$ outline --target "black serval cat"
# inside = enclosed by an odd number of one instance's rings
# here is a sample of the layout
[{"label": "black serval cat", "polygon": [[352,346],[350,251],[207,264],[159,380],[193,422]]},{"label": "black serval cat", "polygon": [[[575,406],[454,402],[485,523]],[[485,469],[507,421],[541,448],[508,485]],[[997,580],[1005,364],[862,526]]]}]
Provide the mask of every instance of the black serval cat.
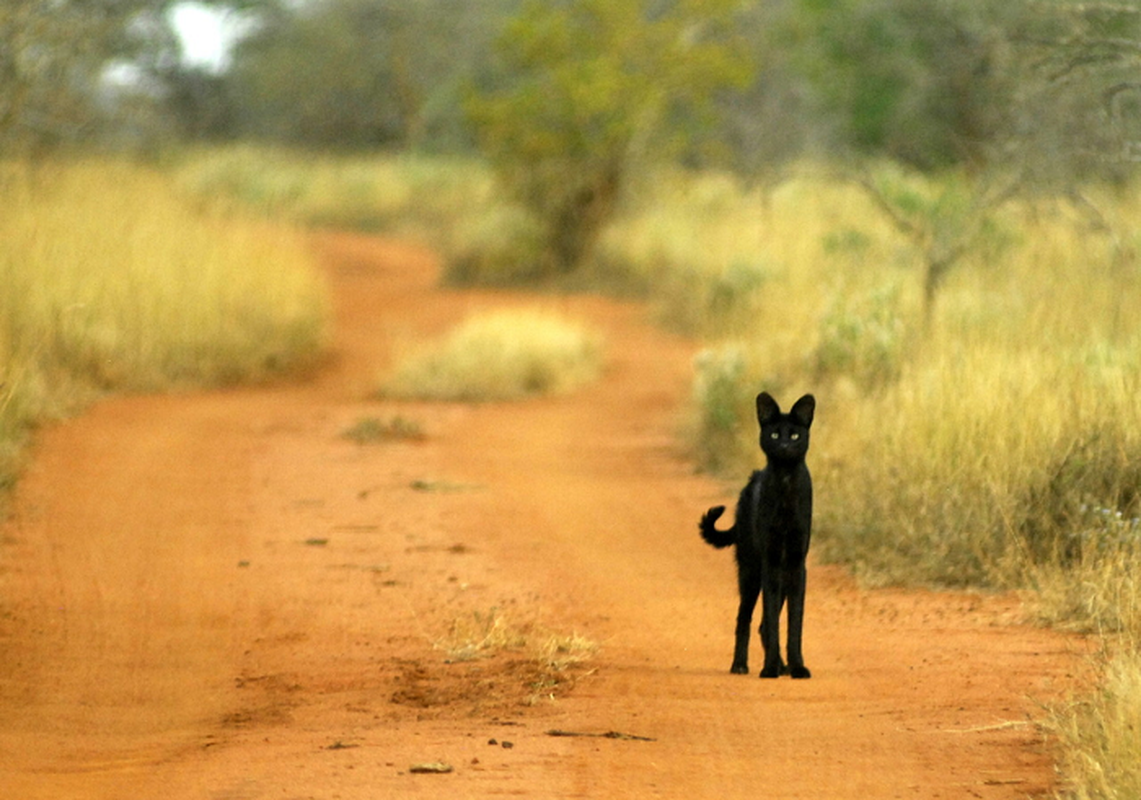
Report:
[{"label": "black serval cat", "polygon": [[[766,658],[759,677],[774,678],[786,673],[797,679],[812,676],[803,659],[801,642],[806,582],[806,556],[809,548],[812,516],[812,482],[805,460],[809,444],[809,429],[814,418],[815,402],[813,395],[802,396],[785,415],[768,392],[756,397],[757,418],[760,425],[760,446],[767,458],[766,469],[754,472],[739,496],[734,526],[726,531],[717,530],[716,521],[724,513],[725,506],[710,507],[699,524],[703,539],[717,549],[736,544],[740,601],[736,624],[736,641],[731,673],[747,674],[750,627],[758,596],[763,592],[761,625],[759,631]],[[787,667],[780,655],[779,618],[786,599],[788,607]]]}]

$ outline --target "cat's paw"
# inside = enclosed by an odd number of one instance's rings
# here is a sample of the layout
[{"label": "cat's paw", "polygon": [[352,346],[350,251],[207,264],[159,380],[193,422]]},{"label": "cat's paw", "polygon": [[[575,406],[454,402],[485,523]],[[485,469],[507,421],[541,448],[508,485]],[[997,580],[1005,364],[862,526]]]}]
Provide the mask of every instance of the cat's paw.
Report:
[{"label": "cat's paw", "polygon": [[749,674],[749,669],[747,663],[741,662],[743,663],[734,663],[731,667],[730,672],[733,674]]},{"label": "cat's paw", "polygon": [[783,664],[778,663],[777,664],[767,665],[761,670],[759,677],[767,679],[781,677]]},{"label": "cat's paw", "polygon": [[801,665],[799,666],[794,666],[790,668],[789,673],[793,679],[807,679],[811,677],[811,672],[806,666]]}]

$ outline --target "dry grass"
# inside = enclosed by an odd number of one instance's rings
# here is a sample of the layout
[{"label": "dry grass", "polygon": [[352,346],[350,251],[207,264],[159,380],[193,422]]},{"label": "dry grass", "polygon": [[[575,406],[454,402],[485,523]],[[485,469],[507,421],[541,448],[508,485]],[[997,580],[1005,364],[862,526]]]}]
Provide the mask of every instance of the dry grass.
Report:
[{"label": "dry grass", "polygon": [[[865,197],[832,183],[797,180],[778,190],[769,203],[742,191],[733,214],[713,205],[700,214],[683,194],[688,223],[662,227],[657,253],[672,251],[671,236],[710,242],[707,261],[691,260],[688,270],[706,268],[714,285],[721,284],[726,259],[762,259],[772,265],[753,316],[729,333],[718,331],[695,365],[692,440],[705,466],[738,471],[757,461],[751,398],[761,388],[790,396],[809,389],[821,396],[821,423],[812,455],[821,491],[821,544],[828,555],[853,564],[868,581],[1020,585],[1073,534],[1081,505],[1132,515],[1137,494],[1129,485],[1141,475],[1127,466],[1141,453],[1141,421],[1135,400],[1141,379],[1141,332],[1130,323],[1124,300],[1137,285],[1133,268],[1123,268],[1110,241],[1083,228],[1080,218],[1064,204],[1011,208],[993,224],[995,244],[983,242],[951,277],[939,298],[929,331],[922,327],[917,254],[889,228]],[[1131,216],[1130,198],[1116,198],[1122,220]],[[738,234],[726,229],[726,219],[738,219]],[[759,234],[764,250],[746,249]]]},{"label": "dry grass", "polygon": [[1061,796],[1075,800],[1130,800],[1141,796],[1141,659],[1135,639],[1116,647],[1114,653],[1105,657],[1102,667],[1102,683],[1096,692],[1054,708],[1049,727],[1062,743],[1060,770],[1065,781]]},{"label": "dry grass", "polygon": [[0,340],[0,474],[10,481],[21,439],[37,420],[62,414],[105,390],[156,390],[259,380],[313,363],[324,344],[325,296],[302,244],[285,229],[197,213],[181,199],[161,174],[125,163],[85,162],[39,166],[33,169],[11,164],[0,166]]},{"label": "dry grass", "polygon": [[388,397],[442,400],[477,401],[508,400],[543,394],[565,392],[594,379],[599,374],[601,355],[600,338],[583,326],[551,313],[535,310],[496,311],[469,318],[441,340],[415,349],[397,364],[382,384],[381,394]]},{"label": "dry grass", "polygon": [[408,441],[417,442],[425,440],[427,437],[422,426],[419,422],[399,415],[386,419],[370,416],[359,419],[341,433],[342,437],[360,445],[366,445],[398,441]]},{"label": "dry grass", "polygon": [[560,685],[573,681],[570,673],[591,659],[598,650],[596,643],[576,633],[566,634],[557,633],[535,622],[521,622],[510,617],[500,609],[492,608],[486,612],[477,611],[453,619],[448,632],[434,643],[435,648],[444,652],[450,661],[467,661],[493,658],[504,654],[519,656],[529,663],[530,680],[528,704],[551,698]]},{"label": "dry grass", "polygon": [[410,154],[352,156],[322,155],[279,148],[239,145],[186,152],[173,170],[180,188],[206,207],[236,208],[276,219],[313,225],[395,233],[423,237],[450,251],[452,242],[476,236],[490,217],[499,222],[498,210],[502,207],[491,170],[480,162],[465,158],[423,157]]},{"label": "dry grass", "polygon": [[0,239],[5,243],[0,268],[6,288],[0,314],[7,322],[8,346],[105,386],[148,389],[184,384],[216,384],[257,379],[311,359],[322,343],[325,298],[300,241],[282,229],[193,213],[160,175],[126,164],[77,164],[38,176],[34,183],[11,188],[1,200],[6,212],[0,219]]}]

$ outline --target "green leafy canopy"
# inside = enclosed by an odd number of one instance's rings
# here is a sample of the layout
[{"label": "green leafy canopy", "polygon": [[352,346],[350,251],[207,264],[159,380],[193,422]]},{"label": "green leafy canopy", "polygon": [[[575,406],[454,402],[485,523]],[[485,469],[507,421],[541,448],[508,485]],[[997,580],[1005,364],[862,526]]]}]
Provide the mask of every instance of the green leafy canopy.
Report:
[{"label": "green leafy canopy", "polygon": [[704,110],[717,90],[746,84],[754,70],[742,42],[734,40],[731,13],[741,4],[722,0],[675,3],[666,8],[639,0],[581,0],[556,3],[533,1],[508,25],[499,42],[500,70],[487,87],[469,96],[468,111],[480,131],[482,146],[497,159],[535,163],[547,158],[590,158],[630,146],[655,128]]},{"label": "green leafy canopy", "polygon": [[[735,32],[734,17],[742,6],[739,0],[680,0],[668,3],[639,0],[530,0],[506,27],[498,43],[498,63],[494,72],[469,92],[466,109],[478,133],[480,146],[522,201],[532,209],[556,238],[589,240],[608,213],[634,157],[674,154],[709,118],[717,91],[747,85],[755,71],[745,43]],[[555,259],[564,270],[583,254],[582,242],[556,247]]]}]

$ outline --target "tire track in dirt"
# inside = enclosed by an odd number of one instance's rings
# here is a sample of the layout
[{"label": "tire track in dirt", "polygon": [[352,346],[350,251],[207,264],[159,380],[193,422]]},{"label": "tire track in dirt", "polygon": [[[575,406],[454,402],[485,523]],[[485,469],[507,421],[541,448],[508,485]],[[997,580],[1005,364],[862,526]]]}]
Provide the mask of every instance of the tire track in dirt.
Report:
[{"label": "tire track in dirt", "polygon": [[[311,384],[171,397],[118,399],[44,433],[3,530],[0,554],[0,796],[21,798],[481,797],[506,794],[549,797],[1018,798],[1046,791],[1053,781],[1049,749],[1033,720],[1039,704],[1073,682],[1083,642],[1021,625],[1011,598],[895,591],[861,592],[836,568],[811,567],[805,640],[812,681],[765,681],[728,675],[735,596],[731,556],[706,547],[695,532],[698,514],[730,491],[693,473],[675,450],[676,410],[687,389],[692,345],[646,326],[639,308],[587,296],[540,300],[513,293],[448,291],[435,288],[436,264],[425,251],[365,237],[324,234],[313,237],[335,293],[336,360]],[[593,320],[609,338],[604,380],[573,395],[505,405],[387,403],[365,399],[377,372],[404,337],[440,331],[472,309],[539,302]],[[527,671],[511,657],[453,663],[432,646],[455,617],[494,608],[584,634],[603,645],[572,691],[551,703],[526,685]],[[398,414],[421,421],[429,440],[359,448],[338,435],[360,417]],[[653,741],[547,737],[547,729],[639,734]],[[410,775],[409,764],[439,759],[456,767],[450,775]]]}]

